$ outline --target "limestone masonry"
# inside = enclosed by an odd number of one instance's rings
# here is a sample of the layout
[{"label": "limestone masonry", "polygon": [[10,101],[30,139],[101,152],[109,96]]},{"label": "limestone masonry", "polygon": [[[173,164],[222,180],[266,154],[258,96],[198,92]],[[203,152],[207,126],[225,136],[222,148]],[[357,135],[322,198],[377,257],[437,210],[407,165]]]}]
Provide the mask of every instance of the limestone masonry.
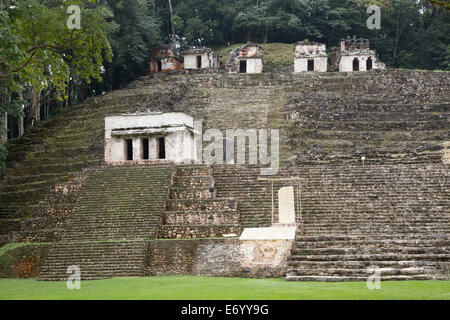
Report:
[{"label": "limestone masonry", "polygon": [[[127,276],[191,275],[257,277],[283,277],[290,281],[366,281],[371,266],[380,268],[382,280],[409,280],[448,279],[450,259],[450,174],[448,165],[450,121],[449,73],[383,69],[365,41],[347,39],[335,54],[335,62],[344,66],[350,56],[352,72],[323,72],[324,44],[303,42],[294,47],[298,73],[258,73],[243,75],[241,71],[262,71],[262,50],[256,45],[247,45],[237,49],[222,70],[215,68],[201,68],[155,73],[132,83],[128,88],[93,97],[41,124],[23,138],[10,142],[7,168],[3,178],[0,200],[0,246],[13,243],[7,264],[1,265],[2,277],[37,277],[41,280],[66,280],[68,266],[78,265],[82,280]],[[226,133],[226,129],[279,129],[280,169],[275,175],[261,176],[262,163],[237,165],[224,155],[225,164],[199,162],[195,140],[197,120],[204,130],[213,129]],[[355,57],[360,69],[368,72],[353,72]],[[192,51],[195,58],[212,51]],[[160,59],[167,55],[154,55],[156,68]],[[232,146],[225,137],[218,145]],[[212,141],[202,141],[204,151]]]}]

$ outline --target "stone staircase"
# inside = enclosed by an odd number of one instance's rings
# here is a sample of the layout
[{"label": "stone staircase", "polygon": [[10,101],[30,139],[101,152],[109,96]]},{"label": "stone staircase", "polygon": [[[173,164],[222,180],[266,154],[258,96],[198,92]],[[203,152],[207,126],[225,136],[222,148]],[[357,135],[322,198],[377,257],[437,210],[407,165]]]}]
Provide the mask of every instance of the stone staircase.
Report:
[{"label": "stone staircase", "polygon": [[[309,164],[328,164],[361,163],[361,157],[365,157],[365,164],[428,163],[439,163],[443,161],[445,142],[449,140],[450,125],[449,96],[442,93],[448,89],[448,79],[441,77],[419,79],[399,74],[392,77],[383,74],[376,82],[374,78],[354,78],[332,79],[315,90],[291,94],[281,112],[286,122],[284,126],[288,135],[287,144],[294,150],[298,150],[295,161],[296,165]],[[338,93],[327,86],[337,80],[341,82],[350,86]]]},{"label": "stone staircase", "polygon": [[242,231],[239,219],[239,212],[237,209],[237,199],[232,197],[222,198],[216,197],[215,185],[211,167],[207,165],[186,165],[184,166],[178,166],[176,172],[170,192],[170,199],[167,203],[167,207],[164,213],[164,218],[159,230],[159,238],[208,238],[221,237],[225,234],[235,234],[239,235]]},{"label": "stone staircase", "polygon": [[370,274],[366,268],[374,266],[380,269],[382,281],[393,280],[412,280],[445,279],[449,277],[450,265],[450,183],[448,167],[443,165],[397,165],[393,166],[362,166],[338,167],[334,170],[322,170],[312,169],[298,173],[306,180],[302,187],[302,231],[297,234],[297,240],[289,261],[289,266],[286,281],[365,281]]},{"label": "stone staircase", "polygon": [[74,207],[73,212],[67,220],[62,241],[53,245],[45,262],[40,276],[41,280],[62,280],[67,278],[67,266],[76,265],[81,269],[82,279],[90,279],[107,278],[113,276],[129,276],[140,275],[144,272],[145,254],[148,240],[156,238],[162,212],[169,195],[169,188],[173,173],[173,166],[158,166],[100,167],[87,170],[87,176]]},{"label": "stone staircase", "polygon": [[[448,166],[440,164],[419,165],[398,164],[394,165],[365,165],[315,166],[307,165],[280,170],[279,174],[271,177],[299,177],[301,182],[301,214],[297,212],[296,220],[300,227],[295,245],[290,258],[286,281],[364,281],[368,278],[367,267],[374,266],[381,268],[383,280],[401,280],[440,279],[448,277],[450,262],[450,183]],[[217,195],[221,197],[235,196],[239,198],[239,209],[243,227],[254,227],[271,226],[271,186],[267,182],[257,180],[259,169],[234,166],[214,166],[213,171],[216,183]],[[290,184],[285,182],[275,182],[274,186],[275,194],[275,213],[278,213],[277,189]]]},{"label": "stone staircase", "polygon": [[81,276],[81,280],[89,280],[104,279],[113,277],[134,276],[141,276],[145,275],[145,269],[144,262],[146,257],[147,247],[147,242],[143,241],[110,241],[108,242],[61,242],[53,245],[41,269],[39,280],[67,280],[69,276],[67,272],[69,266],[76,266],[80,268]]}]

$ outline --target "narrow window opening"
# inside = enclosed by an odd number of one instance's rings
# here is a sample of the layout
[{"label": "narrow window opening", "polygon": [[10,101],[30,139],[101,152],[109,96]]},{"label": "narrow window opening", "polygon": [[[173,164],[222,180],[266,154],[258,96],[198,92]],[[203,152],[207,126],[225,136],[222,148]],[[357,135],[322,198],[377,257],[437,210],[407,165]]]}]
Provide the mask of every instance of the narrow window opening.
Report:
[{"label": "narrow window opening", "polygon": [[354,58],[353,63],[353,71],[359,71],[359,62],[358,58]]},{"label": "narrow window opening", "polygon": [[247,61],[245,60],[240,60],[240,73],[247,73]]},{"label": "narrow window opening", "polygon": [[162,70],[162,64],[161,60],[157,60],[158,70],[158,72],[161,72]]},{"label": "narrow window opening", "polygon": [[164,159],[166,158],[165,147],[165,141],[164,137],[162,137],[158,139],[159,153],[158,158],[160,159]]},{"label": "narrow window opening", "polygon": [[198,69],[202,68],[202,58],[201,56],[197,56],[197,67]]},{"label": "narrow window opening", "polygon": [[312,59],[308,60],[308,64],[307,69],[309,71],[314,71],[314,61],[315,60]]},{"label": "narrow window opening", "polygon": [[149,139],[145,138],[143,139],[142,140],[143,159],[145,160],[148,160],[149,158]]},{"label": "narrow window opening", "polygon": [[126,142],[126,152],[127,160],[129,161],[133,160],[133,141],[131,139],[127,139]]},{"label": "narrow window opening", "polygon": [[372,59],[369,57],[367,60],[366,64],[367,68],[366,68],[368,71],[372,69]]}]

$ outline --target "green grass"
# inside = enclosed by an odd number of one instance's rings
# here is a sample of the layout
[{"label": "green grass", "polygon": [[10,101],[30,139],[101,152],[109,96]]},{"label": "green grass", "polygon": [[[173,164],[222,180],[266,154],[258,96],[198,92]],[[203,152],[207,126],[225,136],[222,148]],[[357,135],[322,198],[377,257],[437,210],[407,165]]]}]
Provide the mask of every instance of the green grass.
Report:
[{"label": "green grass", "polygon": [[[258,44],[264,49],[263,58],[265,64],[270,65],[285,66],[289,66],[293,65],[294,57],[294,48],[295,44],[277,43],[268,43],[266,44]],[[226,47],[219,48],[218,50],[222,57],[222,62],[226,62],[230,51],[235,49],[244,44],[242,43],[238,44],[234,44],[230,46]]]},{"label": "green grass", "polygon": [[185,276],[173,276],[171,277],[143,277],[121,278],[81,282],[81,290],[68,290],[65,282],[43,282],[32,279],[0,279],[0,299],[149,299],[160,300],[183,299],[214,299],[225,300],[254,299],[258,300],[267,299],[352,299],[356,300],[365,299],[450,299],[450,281],[427,281],[381,282],[381,290],[368,290],[365,282],[335,283],[305,282],[287,282],[282,279],[253,279]]}]

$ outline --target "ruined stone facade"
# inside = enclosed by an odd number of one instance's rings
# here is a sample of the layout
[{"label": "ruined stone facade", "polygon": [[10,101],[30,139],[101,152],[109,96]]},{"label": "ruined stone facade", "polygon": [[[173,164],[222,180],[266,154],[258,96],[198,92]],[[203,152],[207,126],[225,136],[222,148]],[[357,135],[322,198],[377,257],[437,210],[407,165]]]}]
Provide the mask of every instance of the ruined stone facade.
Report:
[{"label": "ruined stone facade", "polygon": [[295,55],[294,64],[294,73],[311,71],[320,72],[326,72],[328,63],[328,56],[326,52],[326,45],[320,43],[303,41],[296,44],[294,50]]},{"label": "ruined stone facade", "polygon": [[346,39],[341,41],[340,46],[340,51],[339,56],[337,59],[337,63],[339,67],[339,72],[368,71],[375,69],[383,69],[386,67],[378,58],[375,51],[370,49],[370,44],[368,39],[359,39],[347,37]]},{"label": "ruined stone facade", "polygon": [[161,113],[141,114],[125,114],[118,116],[105,117],[105,164],[119,164],[160,160],[161,161],[185,162],[190,163],[196,159],[196,154],[194,138],[193,118],[183,113]]},{"label": "ruined stone facade", "polygon": [[203,47],[199,48],[192,48],[186,51],[182,52],[184,59],[184,69],[203,69],[216,68],[220,67],[220,57],[218,53],[210,48]]},{"label": "ruined stone facade", "polygon": [[[382,271],[382,280],[419,280],[448,278],[450,240],[448,144],[449,73],[403,70],[378,70],[360,75],[268,73],[250,77],[220,72],[191,72],[182,70],[175,74],[163,73],[141,79],[128,88],[93,98],[75,109],[67,110],[18,142],[12,142],[0,200],[0,244],[23,242],[24,249],[7,253],[22,255],[25,261],[36,252],[41,258],[30,273],[44,280],[67,280],[67,266],[80,265],[83,280],[109,277],[180,274],[255,277],[283,276],[292,281],[366,281],[368,267],[376,264]],[[262,179],[259,165],[181,165],[168,162],[155,164],[150,160],[119,166],[105,165],[105,117],[132,111],[138,119],[149,107],[152,111],[171,113],[178,109],[204,121],[204,128],[263,128],[269,125],[280,129],[282,164],[274,182],[274,192],[293,184],[280,179],[298,177],[300,186],[300,210],[295,205],[295,239],[240,239],[229,234],[240,236],[243,230],[270,227],[277,223],[292,222],[292,191],[288,193],[290,209],[280,204],[286,197],[273,197],[274,220],[272,214],[271,183]],[[148,124],[124,119],[116,131],[123,135],[147,135]],[[5,277],[14,274],[11,264],[0,258]],[[49,254],[34,248],[32,242],[48,243]],[[112,139],[114,126],[106,130]]]},{"label": "ruined stone facade", "polygon": [[174,48],[170,45],[166,45],[155,49],[152,53],[150,57],[149,65],[149,69],[148,73],[151,74],[155,73],[162,72],[177,70],[181,70],[181,59]]},{"label": "ruined stone facade", "polygon": [[263,70],[263,48],[257,45],[249,43],[240,47],[230,52],[230,54],[226,63],[225,68],[229,73],[261,73]]}]

